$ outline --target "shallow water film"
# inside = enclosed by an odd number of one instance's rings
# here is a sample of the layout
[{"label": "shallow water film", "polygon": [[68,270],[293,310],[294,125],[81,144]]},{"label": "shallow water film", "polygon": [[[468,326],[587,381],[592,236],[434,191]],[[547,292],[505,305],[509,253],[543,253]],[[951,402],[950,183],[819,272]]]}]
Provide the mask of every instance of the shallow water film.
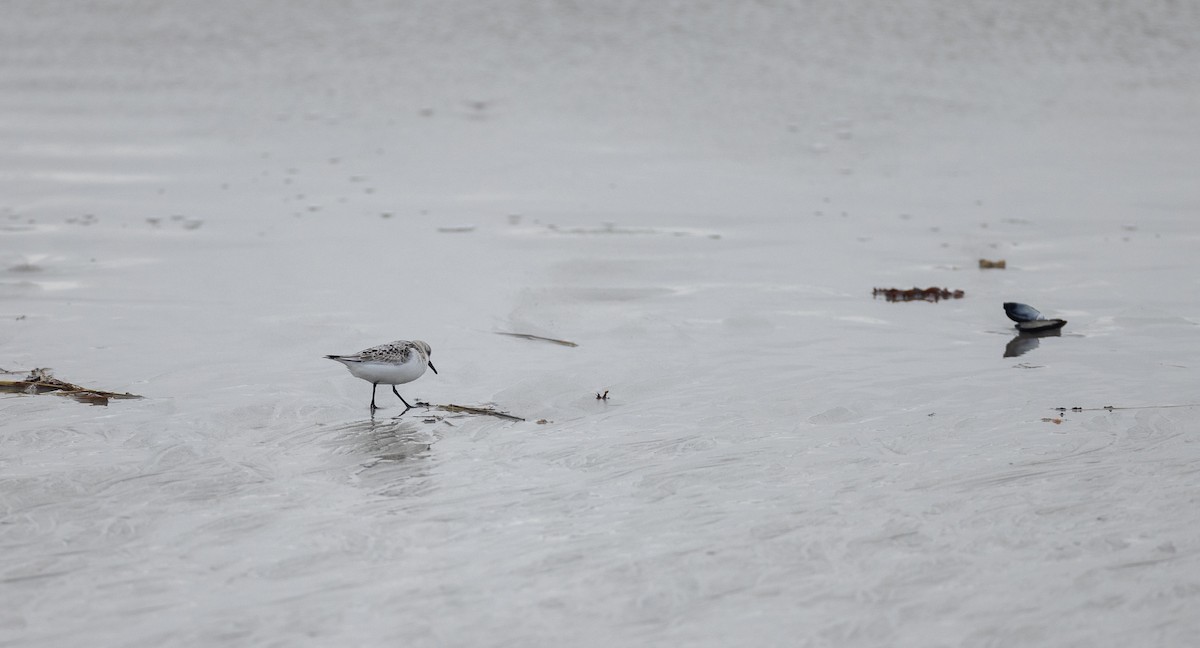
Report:
[{"label": "shallow water film", "polygon": [[[864,2],[316,2],[8,0],[0,9],[0,368],[13,387],[0,395],[0,646],[1188,646],[1200,635],[1200,429],[1200,182],[1200,12],[1194,3]],[[371,416],[371,386],[327,358],[399,339],[428,341],[438,371],[397,387],[410,411],[382,384]],[[1025,303],[1063,328],[1021,333],[1005,315],[1004,302]],[[930,291],[950,298],[888,301],[872,291]],[[46,388],[47,375],[84,391]]]}]

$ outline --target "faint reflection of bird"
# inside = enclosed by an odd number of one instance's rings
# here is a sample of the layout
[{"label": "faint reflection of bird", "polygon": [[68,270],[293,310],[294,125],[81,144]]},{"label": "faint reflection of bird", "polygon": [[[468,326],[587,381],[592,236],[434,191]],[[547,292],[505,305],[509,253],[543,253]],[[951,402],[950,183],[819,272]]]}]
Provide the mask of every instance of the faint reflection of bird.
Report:
[{"label": "faint reflection of bird", "polygon": [[325,355],[326,358],[342,363],[353,376],[367,381],[373,384],[371,406],[372,413],[378,408],[375,402],[375,395],[378,384],[392,385],[392,390],[406,407],[405,412],[413,407],[396,391],[396,385],[412,382],[424,374],[427,367],[437,374],[437,370],[430,361],[431,349],[429,344],[420,340],[398,340],[390,343],[369,348],[350,355]]}]

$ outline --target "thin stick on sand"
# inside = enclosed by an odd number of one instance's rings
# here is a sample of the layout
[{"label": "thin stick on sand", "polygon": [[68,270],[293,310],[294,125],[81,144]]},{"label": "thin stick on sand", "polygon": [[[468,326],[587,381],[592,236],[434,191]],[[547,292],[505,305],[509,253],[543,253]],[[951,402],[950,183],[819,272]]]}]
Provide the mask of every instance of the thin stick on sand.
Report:
[{"label": "thin stick on sand", "polygon": [[1179,408],[1196,407],[1200,407],[1200,404],[1173,404],[1169,405],[1126,406],[1123,407],[1117,406],[1089,407],[1091,408],[1077,407],[1070,407],[1072,408],[1061,407],[1053,408],[1057,411],[1062,412],[1072,411],[1073,412],[1096,411],[1132,410],[1151,409]]},{"label": "thin stick on sand", "polygon": [[521,421],[526,419],[490,408],[481,408],[457,405],[455,404],[448,404],[446,405],[437,405],[436,409],[449,412],[491,416],[508,420]]},{"label": "thin stick on sand", "polygon": [[578,347],[578,344],[570,341],[546,337],[530,334],[506,332],[495,332],[496,334],[525,339],[529,340],[544,341],[568,347]]}]

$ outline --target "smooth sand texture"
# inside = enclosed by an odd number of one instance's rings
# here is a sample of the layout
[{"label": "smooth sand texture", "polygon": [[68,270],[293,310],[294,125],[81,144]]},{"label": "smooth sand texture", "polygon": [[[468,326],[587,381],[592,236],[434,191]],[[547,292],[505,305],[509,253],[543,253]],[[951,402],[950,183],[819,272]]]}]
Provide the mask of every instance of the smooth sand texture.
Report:
[{"label": "smooth sand texture", "polygon": [[[98,408],[51,395],[0,395],[0,646],[1189,646],[1200,633],[1200,507],[1196,507],[1197,419],[1200,404],[1200,16],[1190,3],[899,2],[775,3],[523,2],[6,2],[0,8],[0,368],[52,367],[67,382],[147,396]],[[398,338],[430,341],[439,371],[407,386],[406,399],[500,408],[527,421],[385,408],[369,420],[366,385],[322,357]],[[1000,305],[1019,300],[1069,322],[1060,335],[1019,342]],[[872,300],[872,287],[964,289],[966,297],[934,304]],[[494,334],[521,333],[577,343],[576,347]],[[1006,259],[1006,270],[978,270],[978,258]]]}]

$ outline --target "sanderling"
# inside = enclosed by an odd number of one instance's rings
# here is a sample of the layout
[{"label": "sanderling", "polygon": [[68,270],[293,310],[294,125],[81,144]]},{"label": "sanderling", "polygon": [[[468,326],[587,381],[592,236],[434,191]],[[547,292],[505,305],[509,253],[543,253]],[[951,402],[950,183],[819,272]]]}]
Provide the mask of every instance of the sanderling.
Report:
[{"label": "sanderling", "polygon": [[375,392],[378,384],[390,384],[394,392],[406,406],[405,413],[412,407],[398,392],[395,386],[413,381],[423,375],[427,366],[437,374],[437,370],[430,361],[431,349],[428,343],[420,340],[398,340],[390,343],[369,348],[352,355],[328,355],[324,357],[343,363],[353,376],[371,382],[373,386],[371,406],[372,413],[378,408],[375,403]]}]

